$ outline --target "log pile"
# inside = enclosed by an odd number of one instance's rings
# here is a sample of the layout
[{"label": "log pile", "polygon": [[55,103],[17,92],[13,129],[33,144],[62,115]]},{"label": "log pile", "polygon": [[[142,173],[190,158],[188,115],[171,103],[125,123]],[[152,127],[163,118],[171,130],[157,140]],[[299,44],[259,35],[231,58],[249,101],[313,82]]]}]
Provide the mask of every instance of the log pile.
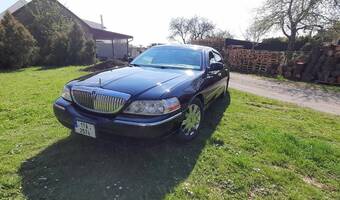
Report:
[{"label": "log pile", "polygon": [[277,75],[278,71],[278,67],[279,67],[284,58],[284,53],[282,52],[269,51],[265,51],[245,49],[240,46],[228,46],[225,51],[226,60],[233,71],[238,71],[248,73],[254,73],[268,75],[273,76]]},{"label": "log pile", "polygon": [[340,45],[331,45],[315,46],[311,52],[292,52],[290,55],[286,52],[267,51],[259,50],[244,49],[243,46],[231,45],[225,48],[225,58],[232,70],[247,73],[253,73],[271,76],[283,75],[285,78],[294,80],[310,82],[315,82],[340,85]]},{"label": "log pile", "polygon": [[314,47],[310,53],[300,55],[293,59],[282,68],[284,77],[295,80],[300,80],[308,82],[312,81],[321,83],[334,84],[340,84],[340,45],[327,45],[320,47]]}]

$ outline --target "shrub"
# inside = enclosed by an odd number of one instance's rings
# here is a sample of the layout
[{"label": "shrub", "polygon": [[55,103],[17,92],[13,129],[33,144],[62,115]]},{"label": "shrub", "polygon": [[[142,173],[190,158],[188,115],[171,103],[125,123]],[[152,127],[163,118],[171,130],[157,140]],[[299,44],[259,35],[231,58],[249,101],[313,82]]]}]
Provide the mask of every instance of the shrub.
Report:
[{"label": "shrub", "polygon": [[68,35],[63,33],[56,33],[56,34],[53,38],[50,48],[49,53],[46,58],[46,62],[47,60],[49,63],[49,65],[62,66],[63,66],[69,63],[67,61],[69,57],[68,49],[69,43]]},{"label": "shrub", "polygon": [[38,65],[58,65],[60,55],[53,55],[53,53],[58,52],[56,49],[60,48],[65,45],[63,40],[58,44],[58,40],[62,34],[66,34],[70,32],[73,24],[72,18],[64,14],[63,10],[60,6],[56,0],[35,0],[29,3],[28,6],[23,8],[24,10],[17,16],[19,20],[23,23],[32,34],[37,41],[40,48],[39,54]]},{"label": "shrub", "polygon": [[57,65],[63,66],[68,65],[92,64],[94,59],[89,57],[95,49],[91,44],[87,44],[87,39],[84,31],[75,19],[66,12],[64,8],[55,0],[35,0],[30,3],[20,18],[20,20],[24,22],[37,40],[40,48],[39,56],[40,54],[39,64],[56,66]]},{"label": "shrub", "polygon": [[[85,64],[90,64],[94,63],[95,51],[95,44],[91,41],[86,40],[92,40],[92,38],[87,38],[83,29],[73,17],[55,0],[33,0],[19,12],[16,17],[25,27],[21,25],[20,29],[24,29],[25,35],[29,35],[32,40],[31,44],[37,44],[38,48],[25,48],[30,50],[31,54],[35,53],[36,63],[33,64],[41,65],[58,66]],[[17,59],[18,56],[25,53],[22,49],[25,45],[17,43],[21,40],[14,39],[12,42],[7,42],[9,36],[4,36],[0,38],[1,52],[1,64],[8,67],[8,60],[19,62],[15,64],[16,67],[31,63],[27,59],[34,56],[26,55],[21,59]],[[12,31],[1,31],[1,34],[16,33]],[[25,42],[29,44],[29,40],[26,36]],[[7,55],[16,55],[17,57],[14,58]],[[20,24],[17,20],[15,24]]]},{"label": "shrub", "polygon": [[87,41],[86,41],[84,50],[82,54],[83,58],[82,59],[82,64],[86,64],[87,65],[95,63],[96,56],[95,43],[93,40],[89,40]]},{"label": "shrub", "polygon": [[72,28],[71,32],[67,33],[57,33],[53,36],[51,45],[49,49],[49,53],[45,60],[49,60],[49,65],[59,65],[57,66],[72,65],[93,64],[95,56],[95,46],[93,40],[86,40],[84,35],[84,31],[82,29],[78,24],[74,24],[73,28]]},{"label": "shrub", "polygon": [[32,64],[36,55],[37,49],[36,45],[36,41],[27,29],[9,13],[7,12],[4,17],[1,21],[0,28],[0,69],[13,69],[20,68]]},{"label": "shrub", "polygon": [[[288,41],[286,38],[280,37],[275,37],[273,38],[266,38],[262,40],[262,43],[274,47],[278,47],[278,48],[282,47],[287,48],[288,46]],[[296,38],[296,41],[294,46],[294,50],[297,51],[301,50],[305,45],[312,41],[313,41],[311,37],[307,36],[300,36]]]},{"label": "shrub", "polygon": [[76,23],[75,23],[72,28],[69,34],[68,49],[68,63],[71,64],[82,64],[82,56],[85,45],[85,41],[84,32],[80,26]]}]

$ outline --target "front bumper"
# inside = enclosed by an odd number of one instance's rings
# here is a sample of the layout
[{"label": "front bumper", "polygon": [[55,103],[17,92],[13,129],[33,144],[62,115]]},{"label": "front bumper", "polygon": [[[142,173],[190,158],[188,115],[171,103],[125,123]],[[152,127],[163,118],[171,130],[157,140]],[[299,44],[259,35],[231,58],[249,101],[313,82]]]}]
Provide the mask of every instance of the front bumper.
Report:
[{"label": "front bumper", "polygon": [[73,104],[67,101],[62,98],[58,98],[55,103],[53,107],[55,115],[60,123],[66,127],[70,129],[74,129],[75,124],[77,120],[84,121],[92,124],[95,126],[97,137],[99,137],[104,134],[109,134],[132,137],[139,138],[154,138],[161,137],[172,134],[178,130],[183,119],[182,113],[176,113],[169,116],[161,116],[153,117],[141,118],[122,116],[103,116],[96,114],[91,113],[84,111]]}]

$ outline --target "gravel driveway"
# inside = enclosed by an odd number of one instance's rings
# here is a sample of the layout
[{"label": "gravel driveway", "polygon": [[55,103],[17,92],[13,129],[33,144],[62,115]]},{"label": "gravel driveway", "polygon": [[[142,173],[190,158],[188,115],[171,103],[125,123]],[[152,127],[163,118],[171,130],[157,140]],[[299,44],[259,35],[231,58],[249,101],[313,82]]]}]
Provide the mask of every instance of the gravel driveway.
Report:
[{"label": "gravel driveway", "polygon": [[274,79],[270,78],[260,77],[253,75],[242,74],[233,72],[231,75],[230,87],[239,90],[274,99],[296,104],[303,107],[307,107],[319,111],[333,114],[340,115],[340,89],[336,91],[324,89],[320,86],[313,84],[285,81],[281,81]]}]

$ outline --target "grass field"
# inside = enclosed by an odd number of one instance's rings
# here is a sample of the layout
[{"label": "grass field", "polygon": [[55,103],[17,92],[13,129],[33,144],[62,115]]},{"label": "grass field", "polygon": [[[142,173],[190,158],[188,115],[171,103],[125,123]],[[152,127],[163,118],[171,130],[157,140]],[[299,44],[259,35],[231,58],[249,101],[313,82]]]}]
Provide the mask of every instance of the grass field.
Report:
[{"label": "grass field", "polygon": [[191,143],[184,145],[178,144],[171,139],[162,142],[138,141],[111,137],[108,141],[98,141],[78,136],[70,136],[70,131],[62,127],[55,119],[52,110],[52,103],[59,95],[63,85],[69,80],[86,73],[78,71],[82,67],[67,67],[56,69],[31,68],[11,73],[0,73],[0,199],[134,199],[216,199],[340,199],[340,117],[320,113],[272,100],[236,91],[230,90],[230,101],[221,99],[207,111],[201,135]]}]

